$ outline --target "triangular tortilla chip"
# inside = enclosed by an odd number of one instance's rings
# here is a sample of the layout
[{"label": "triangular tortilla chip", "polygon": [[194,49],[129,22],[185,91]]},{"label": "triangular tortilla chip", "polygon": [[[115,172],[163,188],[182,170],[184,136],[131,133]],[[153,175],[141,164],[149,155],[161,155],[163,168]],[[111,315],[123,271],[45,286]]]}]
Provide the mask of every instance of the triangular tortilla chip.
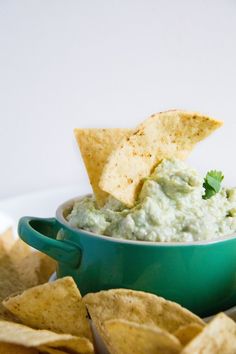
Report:
[{"label": "triangular tortilla chip", "polygon": [[52,348],[61,349],[66,352],[77,354],[90,354],[94,353],[93,346],[91,342],[87,339],[83,337],[76,337],[69,334],[58,334],[50,331],[44,330],[36,330],[23,325],[10,322],[6,321],[0,321],[0,343],[4,343],[13,344],[26,347],[39,349],[39,352],[41,346]]},{"label": "triangular tortilla chip", "polygon": [[5,343],[0,343],[0,353],[5,354],[39,354],[39,352],[37,349],[33,348],[26,348],[26,347],[13,344]]},{"label": "triangular tortilla chip", "polygon": [[6,297],[13,293],[24,290],[24,286],[19,278],[19,274],[16,269],[14,264],[9,254],[10,253],[9,248],[9,244],[8,239],[4,238],[0,238],[0,319],[13,319],[13,317],[3,306],[1,302]]},{"label": "triangular tortilla chip", "polygon": [[197,113],[190,113],[176,110],[159,113],[153,115],[138,126],[135,132],[120,142],[118,146],[110,155],[104,167],[100,180],[99,187],[105,192],[110,194],[128,206],[132,207],[136,200],[141,187],[143,178],[149,176],[155,166],[164,158],[174,158],[185,159],[196,144],[205,138],[222,125],[222,122]]},{"label": "triangular tortilla chip", "polygon": [[18,266],[22,260],[30,254],[32,253],[32,249],[30,246],[20,239],[17,239],[12,246],[10,251],[9,254],[11,258],[12,262]]},{"label": "triangular tortilla chip", "polygon": [[104,339],[108,347],[110,354],[125,354],[129,353],[142,354],[148,353],[149,354],[178,354],[181,349],[181,345],[179,341],[174,336],[167,332],[155,326],[149,326],[128,321],[124,320],[119,320],[117,319],[104,322],[104,329],[105,335]]},{"label": "triangular tortilla chip", "polygon": [[195,323],[202,325],[205,323],[200,318],[181,306],[156,295],[144,292],[125,289],[114,289],[106,291],[101,291],[97,293],[91,293],[84,296],[83,300],[87,307],[90,315],[96,326],[98,328],[102,331],[102,325],[104,321],[114,319],[121,319],[143,324],[157,326],[173,334],[180,326]]},{"label": "triangular tortilla chip", "polygon": [[24,324],[34,328],[51,330],[60,333],[69,333],[74,335],[83,336],[91,339],[92,337],[87,316],[87,312],[79,291],[75,283],[71,277],[66,277],[55,281],[31,288],[16,296],[11,297],[3,301],[3,305]]},{"label": "triangular tortilla chip", "polygon": [[0,234],[0,239],[2,243],[3,245],[4,243],[4,247],[6,251],[9,251],[11,249],[15,242],[15,238],[14,237],[12,228],[8,228],[5,232]]},{"label": "triangular tortilla chip", "polygon": [[203,329],[200,334],[199,334],[182,350],[181,354],[218,354],[231,354],[236,353],[236,323],[231,319],[223,313],[220,313],[208,324]]},{"label": "triangular tortilla chip", "polygon": [[41,346],[39,347],[40,353],[47,354],[68,354],[68,352],[67,352],[53,348],[52,348],[45,346]]},{"label": "triangular tortilla chip", "polygon": [[96,199],[99,206],[103,206],[107,198],[108,194],[101,190],[99,186],[100,177],[103,170],[104,165],[112,151],[113,151],[121,140],[125,137],[127,137],[131,134],[132,130],[128,129],[123,129],[115,128],[113,129],[75,129],[74,132],[76,139],[80,149],[81,153]]},{"label": "triangular tortilla chip", "polygon": [[184,326],[180,326],[174,333],[174,337],[175,336],[179,339],[180,343],[184,346],[186,345],[192,340],[201,332],[204,327],[205,326],[195,323],[191,323],[189,324]]},{"label": "triangular tortilla chip", "polygon": [[32,252],[22,259],[20,263],[17,263],[17,269],[22,282],[24,285],[24,289],[27,289],[37,285],[42,284],[48,281],[50,277],[56,269],[56,261],[44,254],[40,252],[34,251],[30,251]]},{"label": "triangular tortilla chip", "polygon": [[50,276],[55,270],[56,266],[56,262],[47,256],[39,252],[32,252],[32,249],[25,243],[19,239],[15,240],[14,239],[11,232],[7,232],[6,234],[0,236],[0,319],[15,320],[15,318],[1,303],[3,299],[13,294],[21,292],[27,288],[37,285],[40,283],[47,282]]}]

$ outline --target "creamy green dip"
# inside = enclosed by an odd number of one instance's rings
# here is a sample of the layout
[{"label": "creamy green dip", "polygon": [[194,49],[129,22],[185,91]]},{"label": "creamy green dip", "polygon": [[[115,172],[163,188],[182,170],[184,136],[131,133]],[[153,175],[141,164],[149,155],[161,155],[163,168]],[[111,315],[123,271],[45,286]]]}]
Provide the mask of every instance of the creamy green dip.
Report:
[{"label": "creamy green dip", "polygon": [[84,229],[99,234],[119,238],[133,240],[171,242],[169,241],[180,242],[210,240],[231,234],[236,231],[236,188],[229,189],[221,188],[220,192],[208,199],[203,199],[204,190],[203,185],[203,178],[198,175],[198,173],[183,162],[178,160],[163,160],[155,169],[151,176],[144,181],[137,203],[133,208],[129,209],[113,198],[110,197],[104,207],[100,209],[97,208],[94,197],[90,196],[75,202],[72,210],[67,219],[71,226]]}]

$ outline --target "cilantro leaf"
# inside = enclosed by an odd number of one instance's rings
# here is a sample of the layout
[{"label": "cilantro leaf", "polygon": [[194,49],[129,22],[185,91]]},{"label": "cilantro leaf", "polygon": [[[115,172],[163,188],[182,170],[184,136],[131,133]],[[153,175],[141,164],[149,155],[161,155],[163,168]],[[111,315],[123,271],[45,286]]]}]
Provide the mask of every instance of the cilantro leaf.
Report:
[{"label": "cilantro leaf", "polygon": [[220,191],[221,185],[222,180],[223,182],[224,176],[221,171],[212,170],[208,172],[204,180],[203,186],[205,190],[205,194],[203,195],[203,199],[208,199],[210,198]]}]

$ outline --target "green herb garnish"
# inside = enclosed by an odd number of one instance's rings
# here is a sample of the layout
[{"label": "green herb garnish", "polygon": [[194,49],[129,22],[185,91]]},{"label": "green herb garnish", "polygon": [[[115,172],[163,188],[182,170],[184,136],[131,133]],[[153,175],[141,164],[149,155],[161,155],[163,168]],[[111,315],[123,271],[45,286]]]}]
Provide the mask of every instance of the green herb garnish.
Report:
[{"label": "green herb garnish", "polygon": [[210,198],[220,191],[221,185],[221,183],[224,178],[224,176],[221,171],[220,171],[213,170],[208,172],[204,180],[203,186],[205,189],[205,194],[203,195],[203,199],[208,199]]}]

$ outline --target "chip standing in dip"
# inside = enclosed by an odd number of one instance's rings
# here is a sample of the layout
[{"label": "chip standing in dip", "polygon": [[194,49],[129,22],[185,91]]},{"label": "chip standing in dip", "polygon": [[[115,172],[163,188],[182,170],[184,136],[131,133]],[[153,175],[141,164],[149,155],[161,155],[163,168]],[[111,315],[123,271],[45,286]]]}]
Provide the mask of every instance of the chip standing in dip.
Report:
[{"label": "chip standing in dip", "polygon": [[144,182],[136,204],[133,208],[128,208],[114,198],[110,197],[104,207],[99,209],[93,196],[89,196],[77,201],[67,218],[71,226],[80,228],[103,235],[131,240],[171,242],[181,242],[211,240],[223,236],[228,235],[236,231],[236,188],[228,189],[222,188],[208,199],[204,199],[204,180],[197,172],[182,161],[176,159],[172,160],[164,160],[156,167],[154,171]]}]

